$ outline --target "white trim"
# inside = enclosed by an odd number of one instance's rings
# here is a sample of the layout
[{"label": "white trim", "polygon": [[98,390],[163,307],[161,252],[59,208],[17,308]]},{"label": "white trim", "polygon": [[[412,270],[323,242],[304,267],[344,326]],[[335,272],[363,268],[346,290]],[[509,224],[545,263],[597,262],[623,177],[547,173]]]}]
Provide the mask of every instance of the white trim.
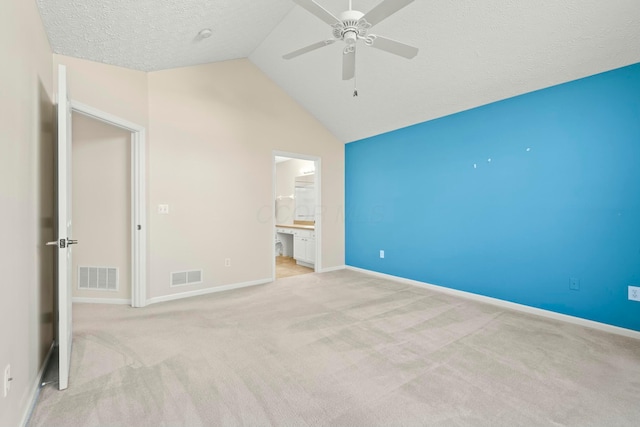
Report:
[{"label": "white trim", "polygon": [[347,268],[345,265],[340,265],[338,266],[325,268],[318,272],[322,273],[325,273],[335,271],[343,270]]},{"label": "white trim", "polygon": [[228,285],[219,286],[203,289],[186,292],[183,292],[174,294],[151,298],[146,301],[148,305],[182,299],[197,296],[237,289],[270,283],[274,280],[270,278],[264,279]]},{"label": "white trim", "polygon": [[131,305],[131,299],[102,298],[77,297],[72,297],[72,302],[75,303],[101,304],[126,305]]},{"label": "white trim", "polygon": [[[273,225],[274,235],[275,236],[275,227],[277,223],[276,214],[276,208],[277,188],[277,162],[276,158],[279,155],[274,151],[272,154],[272,197],[274,201],[272,204],[272,221]],[[272,276],[271,278],[272,282],[276,281],[276,254],[275,241],[274,244],[270,245],[272,249],[272,253],[271,257],[272,261]],[[284,251],[284,242],[283,244],[283,253]]]},{"label": "white trim", "polygon": [[499,299],[427,283],[359,268],[350,266],[346,266],[347,269],[360,272],[374,276],[391,280],[447,294],[484,303],[525,313],[561,321],[610,333],[636,339],[640,339],[640,331],[633,330],[564,314]]},{"label": "white trim", "polygon": [[316,272],[322,271],[322,232],[323,228],[322,207],[322,159],[318,156],[315,161],[315,186],[316,198],[315,221],[314,229],[315,233],[315,261],[314,268]]},{"label": "white trim", "polygon": [[108,113],[74,100],[70,101],[72,110],[84,115],[107,124],[113,125],[122,128],[131,132],[140,132],[145,130],[145,128],[137,124]]},{"label": "white trim", "polygon": [[[134,177],[132,199],[133,233],[138,237],[132,240],[132,251],[133,265],[137,265],[139,268],[132,268],[132,290],[131,298],[133,307],[144,307],[146,304],[146,278],[147,268],[146,253],[148,234],[146,216],[146,174],[145,170],[146,148],[146,132],[144,128],[138,132],[132,133],[132,168],[132,177]],[[140,226],[141,230],[137,230],[136,224]]]},{"label": "white trim", "polygon": [[39,395],[44,375],[50,359],[53,353],[55,345],[55,341],[51,343],[51,344],[48,352],[44,359],[43,363],[38,372],[35,383],[32,384],[31,389],[28,395],[29,397],[28,399],[29,405],[26,407],[21,419],[20,426],[26,426],[29,420],[37,402]]},{"label": "white trim", "polygon": [[315,269],[315,265],[301,260],[299,260],[295,259],[297,265],[298,265],[312,269],[314,269],[314,272],[316,272]]},{"label": "white trim", "polygon": [[[146,183],[145,161],[146,143],[146,131],[144,127],[116,116],[76,101],[70,100],[71,110],[83,115],[102,122],[131,132],[131,225],[132,229],[131,248],[131,284],[131,306],[136,307],[144,307],[146,303],[146,250],[148,238],[146,216],[146,195],[145,191]],[[137,230],[139,225],[142,230]]]},{"label": "white trim", "polygon": [[[272,155],[272,198],[274,201],[277,196],[276,185],[276,157],[287,157],[292,159],[313,161],[315,170],[315,179],[314,183],[316,207],[315,214],[315,223],[314,227],[315,235],[315,262],[313,266],[315,272],[322,272],[322,195],[322,159],[316,156],[273,150]],[[276,281],[276,262],[275,245],[272,243],[272,281]],[[275,234],[276,227],[276,218],[275,203],[272,203],[272,229]],[[271,240],[274,239],[272,234]]]}]

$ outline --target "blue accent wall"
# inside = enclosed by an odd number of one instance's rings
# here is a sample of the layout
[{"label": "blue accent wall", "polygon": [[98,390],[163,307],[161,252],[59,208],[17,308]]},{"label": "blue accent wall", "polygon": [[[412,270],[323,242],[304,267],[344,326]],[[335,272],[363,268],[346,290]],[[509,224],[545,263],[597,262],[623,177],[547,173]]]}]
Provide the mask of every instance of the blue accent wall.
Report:
[{"label": "blue accent wall", "polygon": [[[629,66],[347,144],[346,149],[346,261],[347,265],[457,289],[640,331],[640,302],[628,301],[627,285],[640,286],[640,64]],[[385,259],[379,257],[379,250],[385,250]]]}]

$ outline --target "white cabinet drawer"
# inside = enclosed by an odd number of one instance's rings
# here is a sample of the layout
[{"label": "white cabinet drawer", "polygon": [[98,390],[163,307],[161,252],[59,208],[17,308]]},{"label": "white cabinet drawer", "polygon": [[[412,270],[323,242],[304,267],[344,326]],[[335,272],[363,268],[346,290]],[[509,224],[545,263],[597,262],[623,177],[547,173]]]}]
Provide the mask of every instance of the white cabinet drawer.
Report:
[{"label": "white cabinet drawer", "polygon": [[295,236],[308,238],[315,237],[315,232],[312,230],[303,230],[297,229],[299,230],[295,230],[294,234]]},{"label": "white cabinet drawer", "polygon": [[288,234],[295,234],[295,230],[290,228],[285,228],[279,227],[275,229],[277,233]]}]

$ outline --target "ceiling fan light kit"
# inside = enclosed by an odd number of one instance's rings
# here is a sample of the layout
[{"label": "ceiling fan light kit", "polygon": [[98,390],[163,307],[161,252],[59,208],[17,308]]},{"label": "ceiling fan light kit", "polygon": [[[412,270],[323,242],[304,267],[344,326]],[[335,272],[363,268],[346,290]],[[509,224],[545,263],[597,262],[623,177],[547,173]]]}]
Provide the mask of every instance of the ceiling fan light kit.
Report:
[{"label": "ceiling fan light kit", "polygon": [[[331,26],[334,39],[327,40],[315,43],[284,55],[283,58],[288,60],[339,41],[343,41],[345,45],[343,49],[343,69],[342,76],[343,80],[352,80],[355,76],[355,57],[358,40],[362,40],[366,46],[376,48],[383,51],[410,59],[416,56],[418,52],[418,48],[374,34],[368,34],[371,28],[414,1],[415,0],[384,0],[366,14],[356,10],[352,10],[352,2],[349,0],[349,10],[343,12],[337,17],[313,0],[294,0],[294,2]],[[354,96],[357,96],[357,90],[354,90]]]}]

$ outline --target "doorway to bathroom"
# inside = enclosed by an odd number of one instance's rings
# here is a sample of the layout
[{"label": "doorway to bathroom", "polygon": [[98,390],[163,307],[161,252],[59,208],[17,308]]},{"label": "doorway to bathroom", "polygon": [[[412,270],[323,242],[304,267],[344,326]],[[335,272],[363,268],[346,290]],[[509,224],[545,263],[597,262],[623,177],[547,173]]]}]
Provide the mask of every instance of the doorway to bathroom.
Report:
[{"label": "doorway to bathroom", "polygon": [[321,242],[320,229],[320,188],[321,184],[320,175],[320,159],[316,157],[284,152],[274,152],[273,156],[274,244],[274,258],[273,276],[274,280],[319,271]]}]

